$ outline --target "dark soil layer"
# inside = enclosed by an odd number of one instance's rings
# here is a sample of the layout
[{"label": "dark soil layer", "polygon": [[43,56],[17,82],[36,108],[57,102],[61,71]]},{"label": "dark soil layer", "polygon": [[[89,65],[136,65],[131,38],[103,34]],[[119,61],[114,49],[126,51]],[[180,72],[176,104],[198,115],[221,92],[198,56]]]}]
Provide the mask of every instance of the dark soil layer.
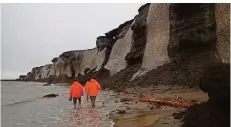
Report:
[{"label": "dark soil layer", "polygon": [[110,72],[106,69],[104,68],[99,69],[101,70],[95,71],[95,69],[89,71],[83,75],[79,75],[79,76],[74,79],[76,79],[83,85],[85,85],[87,81],[91,80],[94,76],[95,77],[99,83],[103,86],[104,84],[104,79],[106,79],[110,76]]},{"label": "dark soil layer", "polygon": [[127,86],[129,81],[132,77],[134,73],[138,71],[140,65],[132,65],[134,66],[129,66],[119,72],[114,75],[107,78],[103,78],[98,80],[103,84],[104,87],[110,88],[116,90],[120,90],[126,87],[129,87]]},{"label": "dark soil layer", "polygon": [[133,32],[133,37],[134,41],[132,43],[131,51],[126,55],[125,60],[127,61],[128,65],[141,64],[143,59],[144,51],[146,43],[146,37],[147,33],[146,20],[148,15],[149,7],[150,4],[146,4],[139,8],[139,14],[135,17],[135,21],[131,28]]},{"label": "dark soil layer", "polygon": [[222,99],[228,99],[229,101],[230,95],[230,64],[226,64],[222,63],[221,64],[213,65],[208,66],[207,71],[206,69],[204,77],[201,79],[200,86],[201,90],[208,94],[209,97],[215,99],[217,98],[217,100]]},{"label": "dark soil layer", "polygon": [[203,75],[205,68],[211,64],[216,63],[216,60],[213,54],[209,51],[205,51],[203,52],[197,53],[193,55],[190,53],[185,54],[178,58],[174,59],[169,63],[167,63],[161,66],[156,69],[150,71],[144,75],[139,77],[138,77],[128,84],[135,84],[144,86],[151,85],[156,85],[160,84],[169,85],[184,85],[189,86],[191,87],[196,86],[200,83],[200,79]]},{"label": "dark soil layer", "polygon": [[85,85],[87,81],[89,81],[91,79],[95,72],[95,69],[89,71],[83,75],[79,74],[79,76],[74,79],[76,79],[83,85]]},{"label": "dark soil layer", "polygon": [[205,72],[204,76],[201,80],[200,88],[205,92],[207,92],[210,98],[209,98],[208,102],[200,104],[194,105],[188,109],[188,112],[183,120],[184,122],[183,127],[229,127],[230,125],[230,65],[228,64],[219,64],[217,65],[209,66],[207,70]]},{"label": "dark soil layer", "polygon": [[[222,104],[213,105],[208,102],[191,106],[186,114],[186,115],[183,120],[184,122],[183,127],[229,127],[230,125],[230,105],[228,100],[227,105],[220,105]],[[227,108],[224,108],[225,107]]]}]

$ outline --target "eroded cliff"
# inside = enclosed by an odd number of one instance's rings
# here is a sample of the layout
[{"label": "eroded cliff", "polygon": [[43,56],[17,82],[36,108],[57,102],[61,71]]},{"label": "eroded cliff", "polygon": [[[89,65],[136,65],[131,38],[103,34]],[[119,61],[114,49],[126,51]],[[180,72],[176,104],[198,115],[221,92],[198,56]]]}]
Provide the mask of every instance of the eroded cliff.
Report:
[{"label": "eroded cliff", "polygon": [[[86,80],[94,75],[99,78],[98,80],[109,87],[113,87],[118,85],[123,86],[128,86],[133,84],[137,85],[162,84],[176,84],[192,86],[198,86],[200,78],[203,74],[203,70],[210,64],[223,63],[229,63],[229,54],[230,50],[229,46],[230,42],[229,38],[230,34],[229,28],[230,24],[229,10],[230,6],[229,4],[145,4],[139,8],[138,13],[134,18],[120,25],[116,28],[106,33],[105,36],[99,36],[96,40],[96,48],[85,50],[68,51],[53,59],[51,64],[34,68],[25,76],[21,76],[20,80],[41,81],[67,82],[72,80],[76,77]],[[100,75],[104,75],[108,78],[105,79]]]},{"label": "eroded cliff", "polygon": [[[198,126],[203,125],[201,120],[213,121],[209,126],[216,125],[220,122],[223,122],[225,126],[229,124],[227,117],[229,116],[225,111],[229,110],[229,81],[230,47],[230,4],[169,4],[146,4],[140,7],[136,16],[132,19],[122,24],[117,28],[105,33],[105,36],[99,36],[96,40],[96,48],[85,50],[80,50],[64,52],[58,57],[52,59],[52,64],[33,68],[32,71],[20,76],[18,80],[56,82],[71,82],[74,78],[78,78],[83,85],[93,76],[105,87],[114,88],[121,91],[124,87],[131,87],[135,85],[139,85],[146,86],[162,84],[167,85],[183,85],[192,87],[199,86],[203,91],[208,93],[210,100],[203,104],[192,107],[185,118],[185,122],[184,126]],[[209,109],[203,114],[199,114],[203,109]],[[213,120],[221,115],[223,119]],[[209,115],[207,113],[214,113],[218,116]],[[198,121],[192,120],[201,116]],[[228,105],[223,107],[216,104]]]}]

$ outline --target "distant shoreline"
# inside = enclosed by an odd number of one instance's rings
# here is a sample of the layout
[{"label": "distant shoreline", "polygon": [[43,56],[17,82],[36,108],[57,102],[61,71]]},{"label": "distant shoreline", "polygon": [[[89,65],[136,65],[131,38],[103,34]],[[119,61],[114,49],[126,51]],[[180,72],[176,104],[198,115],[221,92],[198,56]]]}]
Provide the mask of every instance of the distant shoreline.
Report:
[{"label": "distant shoreline", "polygon": [[19,81],[21,80],[11,79],[1,79],[0,81]]}]

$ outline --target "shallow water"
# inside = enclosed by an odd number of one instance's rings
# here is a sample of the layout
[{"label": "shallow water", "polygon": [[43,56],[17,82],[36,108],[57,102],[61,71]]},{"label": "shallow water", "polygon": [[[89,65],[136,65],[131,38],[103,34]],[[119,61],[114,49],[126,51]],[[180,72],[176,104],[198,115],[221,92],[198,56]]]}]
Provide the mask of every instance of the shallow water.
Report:
[{"label": "shallow water", "polygon": [[[115,109],[119,104],[115,102],[115,97],[110,95],[115,94],[111,91],[105,91],[102,93],[100,93],[96,101],[96,107],[93,109],[91,108],[90,101],[86,101],[85,95],[82,99],[82,105],[77,107],[77,109],[73,109],[72,102],[68,101],[69,96],[68,91],[69,91],[68,87],[62,86],[41,86],[44,85],[40,83],[20,82],[1,82],[2,100],[1,107],[2,105],[2,127],[86,127],[109,127],[114,125],[113,121],[106,116],[110,111]],[[41,98],[45,95],[51,93],[59,94],[59,96],[52,98]]]},{"label": "shallow water", "polygon": [[148,127],[154,124],[159,118],[164,116],[169,115],[176,110],[174,108],[170,108],[165,110],[158,109],[153,112],[149,112],[141,110],[137,110],[134,114],[128,114],[124,116],[121,116],[115,120],[115,127]]},{"label": "shallow water", "polygon": [[146,115],[144,116],[140,116],[127,119],[117,121],[115,125],[115,127],[121,127],[125,126],[130,127],[145,127],[150,125],[154,123],[159,117],[158,115]]}]

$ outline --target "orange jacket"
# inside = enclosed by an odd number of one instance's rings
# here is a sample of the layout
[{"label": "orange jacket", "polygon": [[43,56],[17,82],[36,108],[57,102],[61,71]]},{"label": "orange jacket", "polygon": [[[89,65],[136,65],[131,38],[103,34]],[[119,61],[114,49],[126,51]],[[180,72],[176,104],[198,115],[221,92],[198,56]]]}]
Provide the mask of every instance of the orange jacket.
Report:
[{"label": "orange jacket", "polygon": [[93,78],[90,82],[89,89],[89,95],[92,96],[97,96],[98,94],[99,89],[101,92],[102,90],[102,89],[99,83],[94,79]]},{"label": "orange jacket", "polygon": [[85,91],[88,95],[89,93],[89,88],[90,82],[88,80],[85,86]]},{"label": "orange jacket", "polygon": [[70,96],[74,98],[80,98],[83,94],[83,88],[81,84],[79,82],[75,81],[72,85],[70,89]]}]

